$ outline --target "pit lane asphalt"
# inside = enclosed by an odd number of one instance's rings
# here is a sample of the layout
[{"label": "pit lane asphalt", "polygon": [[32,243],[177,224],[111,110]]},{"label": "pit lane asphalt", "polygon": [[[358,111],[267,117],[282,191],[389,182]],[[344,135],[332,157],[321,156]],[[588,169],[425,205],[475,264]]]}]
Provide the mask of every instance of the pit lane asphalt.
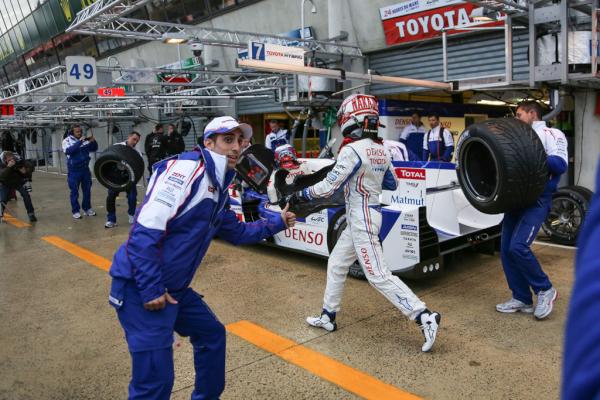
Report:
[{"label": "pit lane asphalt", "polygon": [[[263,246],[234,247],[217,239],[211,246],[192,284],[226,325],[245,319],[396,387],[422,397],[436,399],[522,399],[558,398],[564,324],[573,277],[574,250],[535,245],[535,252],[561,295],[549,320],[539,322],[524,314],[505,315],[495,312],[493,305],[510,297],[498,256],[464,253],[438,278],[408,283],[430,308],[442,312],[442,329],[432,354],[421,354],[422,337],[415,324],[407,320],[366,282],[348,278],[337,332],[330,333],[306,326],[304,318],[320,311],[326,274],[326,260]],[[107,299],[110,280],[107,273],[40,239],[53,234],[109,259],[118,246],[127,238],[126,199],[117,199],[118,228],[104,230],[106,190],[93,181],[93,205],[99,216],[75,220],[71,219],[65,176],[35,173],[32,197],[39,221],[31,227],[18,228],[10,224],[0,224],[0,399],[125,399],[131,364],[121,329]],[[222,399],[348,399],[356,396],[235,336],[228,333],[227,384]],[[172,399],[189,399],[194,378],[191,347],[186,342],[175,351],[176,378]],[[21,198],[9,203],[9,212],[22,221],[28,221]]]}]

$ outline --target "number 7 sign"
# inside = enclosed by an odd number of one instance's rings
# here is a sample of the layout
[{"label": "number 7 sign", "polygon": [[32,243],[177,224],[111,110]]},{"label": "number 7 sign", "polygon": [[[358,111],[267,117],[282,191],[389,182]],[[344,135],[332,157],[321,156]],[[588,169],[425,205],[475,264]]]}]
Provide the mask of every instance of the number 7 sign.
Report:
[{"label": "number 7 sign", "polygon": [[69,56],[65,58],[66,64],[67,84],[70,86],[97,86],[96,60],[92,57],[78,56]]}]

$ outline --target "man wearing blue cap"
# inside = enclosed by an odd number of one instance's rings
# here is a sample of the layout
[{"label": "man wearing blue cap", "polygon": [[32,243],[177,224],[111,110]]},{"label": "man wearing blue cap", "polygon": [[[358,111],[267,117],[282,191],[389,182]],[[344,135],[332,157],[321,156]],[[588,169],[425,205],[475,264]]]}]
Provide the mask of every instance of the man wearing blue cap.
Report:
[{"label": "man wearing blue cap", "polygon": [[191,399],[218,399],[224,388],[225,376],[225,328],[198,293],[189,287],[196,270],[215,235],[236,245],[256,243],[295,224],[295,215],[286,208],[276,218],[243,224],[229,208],[228,188],[235,174],[234,168],[238,160],[242,141],[253,136],[251,127],[230,117],[214,118],[206,127],[203,139],[204,147],[180,154],[177,159],[167,159],[154,164],[145,199],[138,212],[128,239],[116,252],[110,271],[113,279],[109,299],[110,304],[116,308],[119,320],[124,330],[132,360],[132,376],[129,388],[129,399],[169,399],[173,385],[174,373],[172,348],[174,332],[189,338],[194,349],[195,385]]}]

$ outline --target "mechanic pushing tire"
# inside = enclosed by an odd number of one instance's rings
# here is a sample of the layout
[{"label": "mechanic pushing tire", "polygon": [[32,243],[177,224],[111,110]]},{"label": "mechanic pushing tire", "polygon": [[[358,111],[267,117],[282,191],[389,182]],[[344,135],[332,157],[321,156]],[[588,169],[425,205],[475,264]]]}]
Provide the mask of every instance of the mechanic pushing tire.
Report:
[{"label": "mechanic pushing tire", "polygon": [[543,231],[548,235],[553,242],[565,245],[575,245],[584,219],[585,219],[593,193],[589,189],[579,186],[570,186],[559,189],[552,197],[552,205],[550,211],[546,220],[542,226]]},{"label": "mechanic pushing tire", "polygon": [[130,147],[116,144],[110,147],[97,159],[94,165],[94,173],[99,183],[109,189],[119,192],[126,191],[140,180],[144,172],[144,161],[140,154],[134,149]]},{"label": "mechanic pushing tire", "polygon": [[465,196],[474,207],[483,213],[496,214],[523,208],[535,203],[543,191],[548,181],[548,176],[544,146],[535,131],[528,124],[516,119],[504,118],[487,120],[470,126],[463,133],[458,141],[457,162],[457,175]]}]

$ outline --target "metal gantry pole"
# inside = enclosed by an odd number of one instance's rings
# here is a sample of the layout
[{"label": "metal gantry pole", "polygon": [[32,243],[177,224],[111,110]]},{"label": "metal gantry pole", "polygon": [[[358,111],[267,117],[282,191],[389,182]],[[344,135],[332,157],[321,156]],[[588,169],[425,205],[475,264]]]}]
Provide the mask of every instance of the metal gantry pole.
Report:
[{"label": "metal gantry pole", "polygon": [[511,17],[507,15],[505,22],[505,75],[506,73],[505,80],[507,84],[511,84],[513,79],[513,44],[512,25],[512,21]]}]

